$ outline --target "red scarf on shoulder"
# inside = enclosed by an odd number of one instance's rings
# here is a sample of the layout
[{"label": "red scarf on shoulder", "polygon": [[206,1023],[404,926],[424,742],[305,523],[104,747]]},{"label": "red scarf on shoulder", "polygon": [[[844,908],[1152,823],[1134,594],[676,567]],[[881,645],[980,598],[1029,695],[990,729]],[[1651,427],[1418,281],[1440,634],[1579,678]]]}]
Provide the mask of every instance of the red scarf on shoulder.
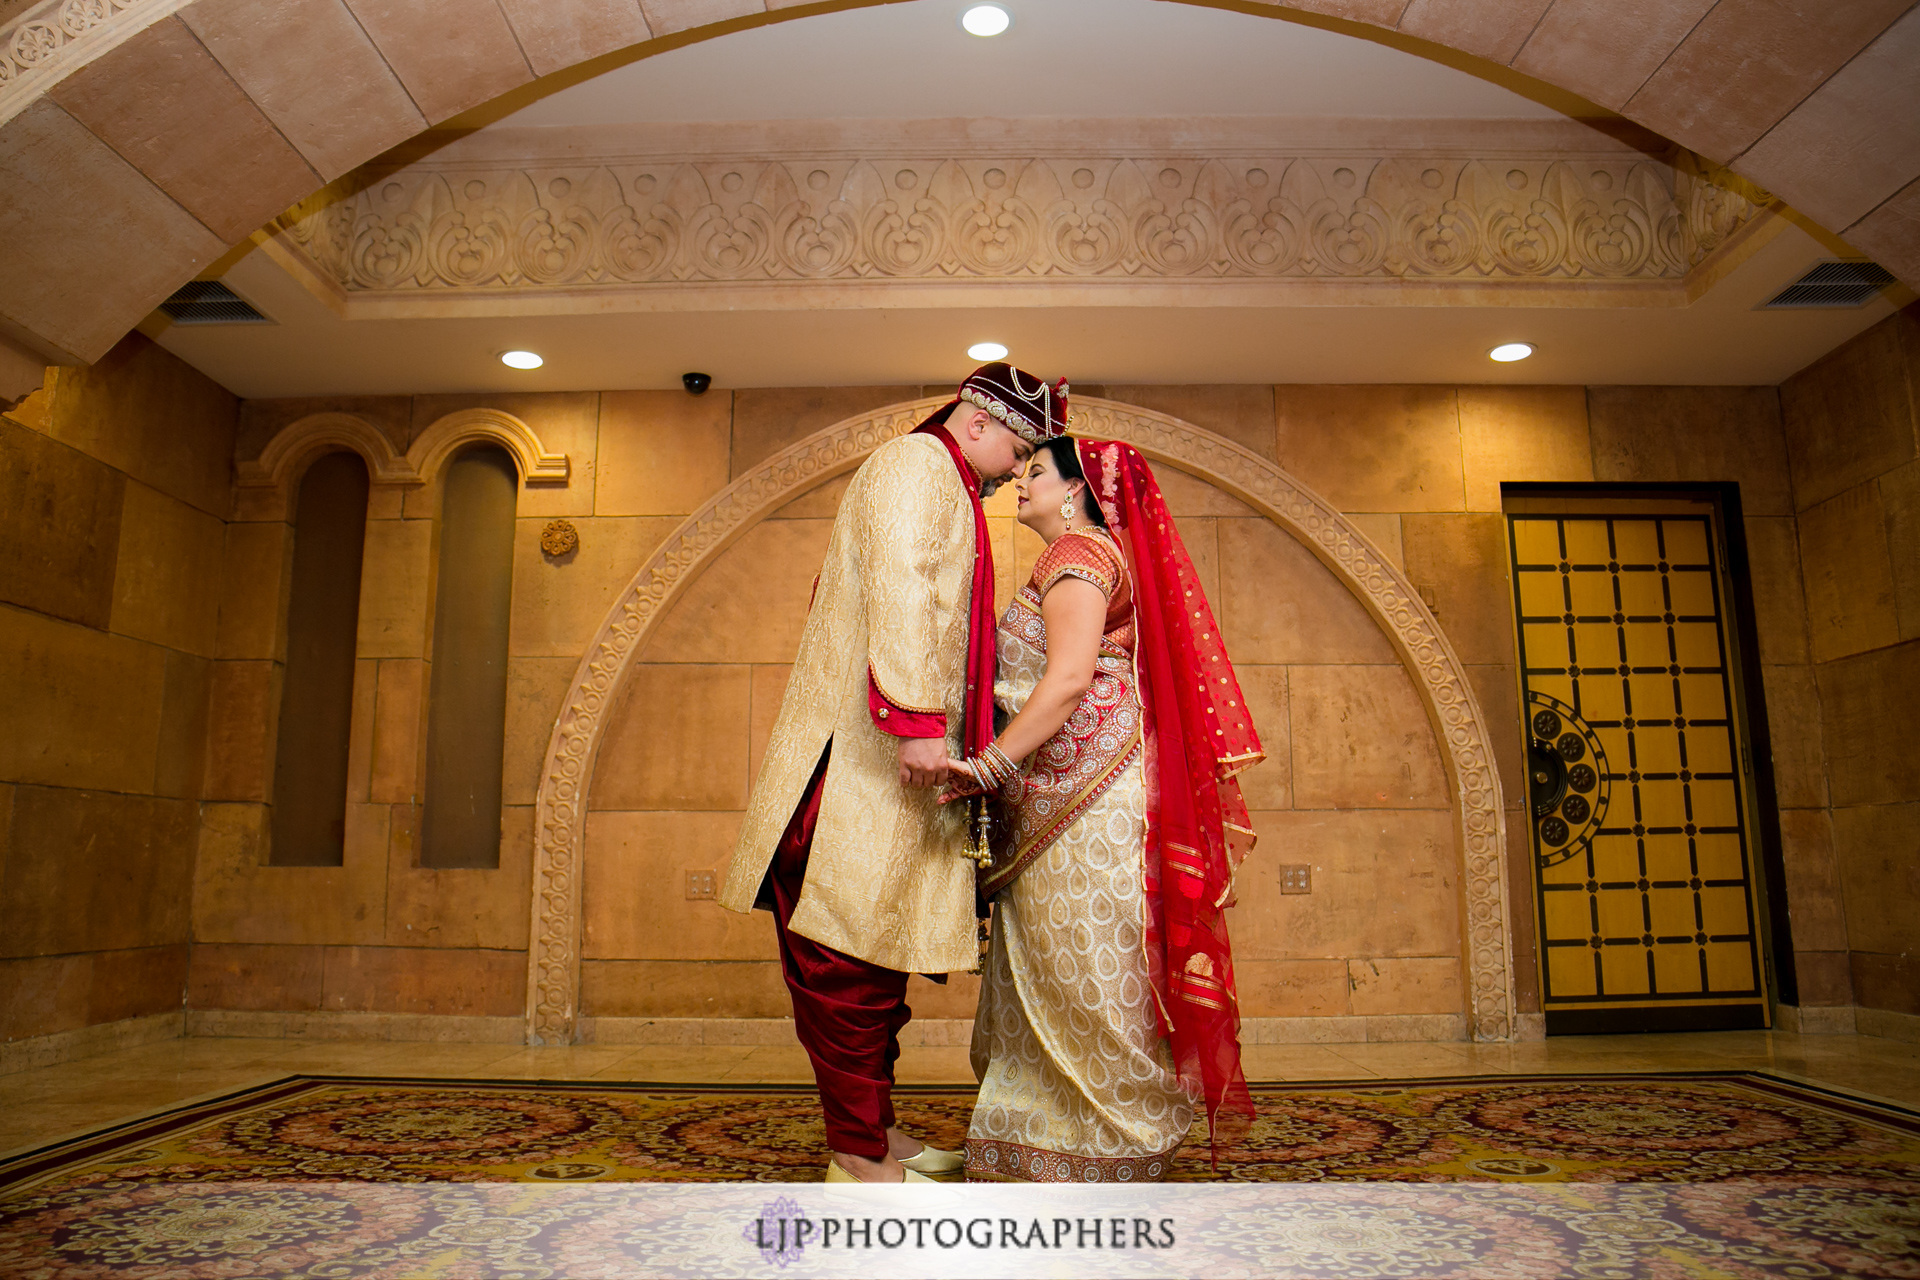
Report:
[{"label": "red scarf on shoulder", "polygon": [[964,756],[976,755],[994,738],[993,693],[996,635],[995,600],[995,574],[988,528],[982,505],[979,476],[943,423],[958,403],[954,401],[916,428],[913,434],[929,434],[948,450],[969,496],[974,520],[974,560],[969,617],[966,671],[967,683],[962,743]]}]

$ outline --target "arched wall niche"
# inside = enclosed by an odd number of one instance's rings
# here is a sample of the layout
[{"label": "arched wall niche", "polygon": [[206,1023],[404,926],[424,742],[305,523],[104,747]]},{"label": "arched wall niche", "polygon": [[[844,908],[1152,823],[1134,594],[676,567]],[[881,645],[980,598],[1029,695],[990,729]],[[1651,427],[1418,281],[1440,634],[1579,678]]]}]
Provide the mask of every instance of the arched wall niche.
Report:
[{"label": "arched wall niche", "polygon": [[[60,364],[94,361],[183,281],[326,182],[462,112],[500,112],[616,64],[752,26],[885,0],[790,6],[734,0],[653,0],[612,13],[598,0],[556,0],[470,15],[455,57],[447,57],[447,23],[356,23],[342,7],[250,5],[239,24],[192,0],[41,0],[0,27],[0,173],[28,172],[0,227],[13,252],[0,267],[10,381],[37,357]],[[1600,105],[1741,174],[1913,282],[1920,279],[1920,181],[1912,151],[1876,145],[1886,120],[1911,118],[1906,69],[1920,45],[1920,9],[1877,5],[1844,23],[1728,1],[1638,25],[1631,40],[1585,3],[1517,7],[1505,0],[1381,6],[1374,0],[1303,0],[1293,5],[1180,1],[1335,28],[1514,85],[1546,85]],[[134,109],[149,77],[194,109]],[[124,233],[102,244],[94,228],[98,208],[113,208]],[[343,59],[335,75],[307,74],[317,46]],[[1790,50],[1780,58],[1754,58],[1754,48]],[[251,163],[230,163],[223,149],[248,153]]]},{"label": "arched wall niche", "polygon": [[[1408,674],[1438,750],[1445,781],[1457,880],[1463,1001],[1469,1032],[1475,1039],[1504,1040],[1515,1033],[1513,975],[1507,912],[1502,801],[1485,719],[1448,641],[1401,571],[1333,507],[1261,456],[1168,415],[1085,397],[1075,404],[1074,431],[1088,436],[1128,440],[1154,461],[1188,473],[1243,504],[1305,546],[1372,617]],[[943,401],[930,398],[855,416],[799,442],[733,482],[666,539],[618,596],[578,667],[550,739],[537,794],[528,993],[528,1039],[535,1044],[570,1043],[579,1032],[587,811],[595,769],[629,674],[649,663],[648,644],[701,574],[770,515],[856,468],[875,447],[914,426]]]},{"label": "arched wall niche", "polygon": [[363,418],[344,412],[322,412],[302,417],[276,432],[256,458],[237,464],[237,498],[255,519],[285,519],[290,516],[294,494],[307,467],[324,454],[340,449],[353,450],[365,460],[372,484],[413,488],[430,484],[454,455],[471,443],[495,443],[508,450],[523,484],[565,486],[571,473],[569,455],[549,450],[526,422],[502,410],[474,407],[447,414],[425,428],[404,453],[397,452],[387,434]]}]

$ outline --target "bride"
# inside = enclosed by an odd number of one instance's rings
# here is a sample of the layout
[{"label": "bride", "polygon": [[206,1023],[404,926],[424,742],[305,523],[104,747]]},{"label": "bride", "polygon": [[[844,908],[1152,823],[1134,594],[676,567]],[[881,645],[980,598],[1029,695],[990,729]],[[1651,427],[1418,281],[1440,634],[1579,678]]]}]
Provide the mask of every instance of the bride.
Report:
[{"label": "bride", "polygon": [[1045,443],[1016,482],[1020,521],[1046,539],[1046,550],[999,624],[995,701],[1006,727],[979,755],[950,763],[950,799],[991,790],[1001,801],[993,864],[981,872],[980,890],[995,912],[970,1057],[981,1087],[966,1143],[969,1179],[1093,1182],[1161,1180],[1203,1100],[1216,1148],[1253,1113],[1240,1062],[1232,963],[1223,914],[1232,894],[1232,866],[1253,843],[1235,776],[1263,755],[1207,601],[1149,468],[1132,445],[1063,437]]}]

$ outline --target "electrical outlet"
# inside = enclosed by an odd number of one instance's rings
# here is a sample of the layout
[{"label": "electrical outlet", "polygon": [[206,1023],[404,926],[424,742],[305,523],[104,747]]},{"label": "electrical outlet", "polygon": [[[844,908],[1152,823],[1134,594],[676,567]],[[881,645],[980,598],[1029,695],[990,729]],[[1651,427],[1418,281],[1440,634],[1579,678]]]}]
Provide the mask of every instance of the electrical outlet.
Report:
[{"label": "electrical outlet", "polygon": [[713,900],[716,895],[716,873],[711,870],[694,870],[690,869],[685,872],[686,882],[686,899],[690,901],[699,900]]},{"label": "electrical outlet", "polygon": [[1281,891],[1283,895],[1304,894],[1311,894],[1311,864],[1281,864],[1279,868],[1281,876]]}]

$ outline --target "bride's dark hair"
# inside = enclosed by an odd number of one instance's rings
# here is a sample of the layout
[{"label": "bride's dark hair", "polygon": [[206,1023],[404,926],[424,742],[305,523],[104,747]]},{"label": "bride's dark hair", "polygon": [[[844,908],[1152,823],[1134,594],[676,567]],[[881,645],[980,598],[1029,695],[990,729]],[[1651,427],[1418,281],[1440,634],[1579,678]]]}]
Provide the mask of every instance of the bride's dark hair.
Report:
[{"label": "bride's dark hair", "polygon": [[1104,515],[1088,484],[1078,457],[1075,440],[1069,436],[1057,436],[1040,445],[1040,451],[1050,455],[1058,472],[1065,481],[1079,480],[1086,486],[1083,491],[1091,520],[1096,526],[1105,527],[1106,523]]}]

